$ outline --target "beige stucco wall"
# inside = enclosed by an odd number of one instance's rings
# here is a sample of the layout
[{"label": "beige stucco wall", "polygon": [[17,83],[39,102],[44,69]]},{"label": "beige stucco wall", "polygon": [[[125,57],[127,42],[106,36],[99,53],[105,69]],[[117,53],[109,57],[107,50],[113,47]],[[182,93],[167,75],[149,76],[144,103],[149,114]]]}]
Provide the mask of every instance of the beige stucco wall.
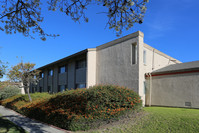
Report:
[{"label": "beige stucco wall", "polygon": [[96,85],[96,68],[97,70],[96,65],[96,59],[97,61],[96,56],[96,50],[95,48],[93,49],[88,49],[87,56],[87,73],[86,78],[87,76],[86,83],[87,88],[90,88],[88,87],[92,86]]},{"label": "beige stucco wall", "polygon": [[[184,107],[188,107],[189,106],[185,106],[185,102],[191,102],[191,107],[194,108],[199,108],[199,73],[189,73],[185,74],[167,75],[162,76],[158,76],[152,77],[152,91],[151,95],[152,95],[151,99],[151,103],[152,105],[165,106]],[[145,104],[149,105],[150,99],[149,95],[147,99]],[[147,94],[148,96],[150,92],[149,88],[147,86]]]},{"label": "beige stucco wall", "polygon": [[[126,86],[130,88],[134,88],[136,92],[140,95],[143,101],[143,104],[145,104],[145,90],[144,86],[145,78],[145,73],[148,73],[171,64],[179,63],[181,62],[177,60],[144,43],[144,35],[142,32],[138,31],[130,35],[128,39],[124,37],[113,41],[101,46],[97,47],[97,84],[113,84],[122,86]],[[132,44],[136,44],[135,43],[137,44],[137,61],[136,65],[131,63],[132,57]],[[144,49],[146,52],[146,64],[144,64],[143,59],[143,53]]]},{"label": "beige stucco wall", "polygon": [[144,49],[142,49],[146,51],[146,64],[143,63],[144,67],[145,74],[146,73],[151,72],[155,70],[159,69],[172,64],[181,63],[181,62],[176,59],[173,58],[167,55],[152,47],[146,44],[144,44]]},{"label": "beige stucco wall", "polygon": [[138,62],[139,68],[138,66],[139,74],[139,78],[138,76],[139,80],[139,84],[138,88],[139,88],[138,94],[139,94],[143,102],[143,105],[145,105],[145,95],[143,87],[144,89],[144,82],[145,78],[144,74],[145,76],[145,71],[142,70],[144,70],[143,61],[143,57],[144,41],[144,35],[141,31],[138,37],[137,36],[138,40],[138,51],[139,49],[138,56]]},{"label": "beige stucco wall", "polygon": [[[132,64],[132,45],[134,44],[139,45],[137,36],[139,35],[139,31],[130,35],[113,41],[103,45],[97,47],[97,84],[112,84],[121,86],[125,86],[134,89],[137,93],[139,85],[138,81],[138,74],[139,76],[138,67],[138,63],[134,64]],[[138,61],[138,57],[137,55],[137,59]]]},{"label": "beige stucco wall", "polygon": [[[145,97],[146,100],[147,98],[149,102],[150,96],[151,95],[147,94],[145,96],[145,92],[146,93],[144,84],[145,80],[145,75],[146,73],[150,73],[155,70],[159,69],[172,64],[181,63],[181,62],[176,59],[173,58],[152,47],[148,45],[143,43],[143,48],[142,53],[140,50],[140,61],[141,61],[140,65],[139,69],[140,67],[140,91],[144,91],[139,93]],[[144,49],[146,52],[146,64],[144,64],[143,59],[143,53]],[[150,85],[151,84],[147,83],[146,86],[149,90],[150,89]],[[144,103],[149,104],[149,103],[144,102]],[[147,82],[149,81],[145,81]],[[144,98],[143,99],[144,101]]]}]

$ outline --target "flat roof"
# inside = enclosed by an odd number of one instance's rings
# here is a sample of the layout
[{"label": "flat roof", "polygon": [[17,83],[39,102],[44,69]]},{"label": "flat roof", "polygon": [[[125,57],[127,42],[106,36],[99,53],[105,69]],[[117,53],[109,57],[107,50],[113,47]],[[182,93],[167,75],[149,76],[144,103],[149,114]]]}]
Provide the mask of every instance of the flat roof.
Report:
[{"label": "flat roof", "polygon": [[88,52],[89,50],[90,49],[87,49],[83,50],[74,54],[73,54],[61,59],[48,64],[38,68],[37,69],[41,70],[39,69],[44,69],[44,68],[52,66],[58,63],[60,63],[64,61],[66,61],[77,56]]}]

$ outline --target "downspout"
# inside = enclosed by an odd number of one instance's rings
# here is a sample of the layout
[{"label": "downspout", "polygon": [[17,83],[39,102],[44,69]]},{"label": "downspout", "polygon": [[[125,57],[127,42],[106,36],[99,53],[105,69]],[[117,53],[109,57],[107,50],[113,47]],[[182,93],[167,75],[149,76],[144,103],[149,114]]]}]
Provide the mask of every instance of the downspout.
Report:
[{"label": "downspout", "polygon": [[154,70],[154,53],[155,49],[153,49],[153,53],[152,62],[152,70]]},{"label": "downspout", "polygon": [[149,81],[150,83],[149,87],[150,93],[150,97],[149,106],[151,106],[152,96],[152,77],[151,73],[148,73],[149,77]]}]

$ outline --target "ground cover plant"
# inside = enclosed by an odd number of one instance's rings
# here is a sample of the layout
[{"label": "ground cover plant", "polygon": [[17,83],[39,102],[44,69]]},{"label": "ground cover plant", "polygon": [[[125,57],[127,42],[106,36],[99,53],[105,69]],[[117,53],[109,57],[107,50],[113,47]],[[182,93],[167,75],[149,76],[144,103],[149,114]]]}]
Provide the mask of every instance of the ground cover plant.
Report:
[{"label": "ground cover plant", "polygon": [[18,87],[14,86],[5,86],[7,87],[2,87],[4,88],[0,89],[0,100],[1,100],[11,97],[20,93],[20,89]]},{"label": "ground cover plant", "polygon": [[197,109],[176,108],[160,107],[145,107],[143,110],[144,115],[139,116],[136,118],[131,119],[131,118],[125,121],[125,124],[122,122],[115,126],[110,126],[105,129],[104,128],[92,131],[89,132],[91,133],[99,133],[103,131],[103,132],[120,133],[127,133],[131,132],[136,133],[183,133],[195,133],[199,132],[199,110]]},{"label": "ground cover plant", "polygon": [[19,127],[13,123],[6,119],[2,117],[1,118],[1,113],[0,115],[0,133],[27,133],[23,128]]},{"label": "ground cover plant", "polygon": [[[50,95],[46,93],[42,94],[37,93],[35,94],[31,94],[32,99],[33,97],[33,102],[29,104],[27,95],[21,95],[15,96],[5,100],[1,101],[1,104],[7,107],[15,110],[20,113],[32,118],[54,125],[65,129],[74,131],[79,130],[86,130],[100,126],[102,124],[119,119],[122,116],[126,113],[140,110],[142,106],[142,102],[140,99],[139,95],[132,90],[122,87],[110,85],[106,85],[102,86],[101,85],[92,87],[88,89],[80,89],[67,91],[63,93],[59,93],[54,95]],[[40,96],[40,98],[37,97]]]}]

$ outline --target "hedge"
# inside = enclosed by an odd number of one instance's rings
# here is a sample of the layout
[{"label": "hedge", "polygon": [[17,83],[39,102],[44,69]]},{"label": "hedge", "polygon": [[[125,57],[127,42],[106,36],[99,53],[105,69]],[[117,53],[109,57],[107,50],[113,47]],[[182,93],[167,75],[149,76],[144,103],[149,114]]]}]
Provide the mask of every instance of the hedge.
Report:
[{"label": "hedge", "polygon": [[18,112],[27,116],[65,129],[74,131],[79,130],[86,130],[97,127],[106,122],[112,120],[116,120],[128,111],[133,111],[141,109],[142,105],[142,102],[138,94],[132,90],[124,87],[115,86],[111,85],[97,85],[99,86],[94,86],[87,89],[79,89],[67,91],[63,93],[59,93],[54,95],[50,95],[46,93],[44,94],[41,93],[31,94],[33,98],[33,102],[29,103],[26,95],[24,96],[20,95],[1,101],[1,104],[7,107],[15,110]]}]

